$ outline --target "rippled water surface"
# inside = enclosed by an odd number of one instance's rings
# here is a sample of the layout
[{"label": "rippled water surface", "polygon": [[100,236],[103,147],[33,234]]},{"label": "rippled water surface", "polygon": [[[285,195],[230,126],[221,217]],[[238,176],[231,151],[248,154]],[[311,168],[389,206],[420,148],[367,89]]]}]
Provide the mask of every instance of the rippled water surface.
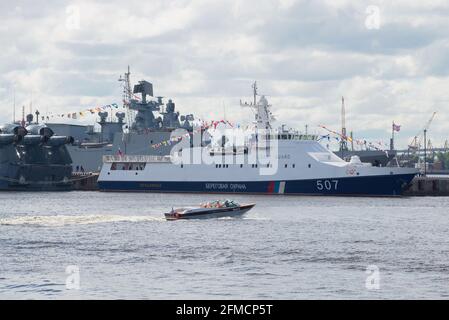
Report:
[{"label": "rippled water surface", "polygon": [[[164,221],[162,213],[174,206],[186,206],[221,197],[205,195],[107,193],[85,192],[49,193],[0,193],[0,299],[73,299],[77,298],[136,299],[244,299],[375,298],[449,298],[449,198],[363,198],[272,196],[233,196],[240,203],[254,202],[257,206],[242,218],[228,218],[192,221]],[[367,273],[367,266],[376,266],[379,271],[379,289],[367,289],[366,281],[376,274]],[[67,278],[75,279],[65,271],[69,265],[79,269],[79,289],[66,286]]]}]

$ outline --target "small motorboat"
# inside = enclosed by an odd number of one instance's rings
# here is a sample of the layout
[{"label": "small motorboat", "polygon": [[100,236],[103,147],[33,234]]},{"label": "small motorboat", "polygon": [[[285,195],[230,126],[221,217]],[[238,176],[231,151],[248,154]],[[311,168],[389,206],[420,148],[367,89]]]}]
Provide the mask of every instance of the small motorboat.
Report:
[{"label": "small motorboat", "polygon": [[235,201],[229,200],[216,200],[216,201],[204,203],[198,207],[188,208],[182,208],[172,209],[171,212],[163,214],[167,220],[194,219],[213,218],[228,217],[232,217],[239,216],[245,213],[255,206],[255,204],[247,204],[241,205]]}]

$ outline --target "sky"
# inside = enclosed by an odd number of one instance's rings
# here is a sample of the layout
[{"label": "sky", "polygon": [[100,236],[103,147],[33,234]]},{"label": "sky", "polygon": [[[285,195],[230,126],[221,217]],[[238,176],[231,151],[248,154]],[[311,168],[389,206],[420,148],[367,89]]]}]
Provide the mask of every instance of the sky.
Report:
[{"label": "sky", "polygon": [[[226,119],[235,123],[251,122],[251,110],[240,108],[239,100],[251,100],[253,80],[258,82],[259,93],[267,96],[279,125],[283,124],[303,130],[307,124],[310,132],[327,133],[317,126],[321,124],[338,131],[341,125],[341,96],[345,97],[347,131],[353,131],[355,137],[388,142],[393,121],[402,127],[396,135],[396,146],[405,148],[414,135],[420,133],[433,112],[438,112],[427,133],[434,146],[441,146],[449,136],[448,118],[449,104],[449,1],[416,1],[276,0],[214,1],[206,0],[178,1],[138,0],[76,1],[51,0],[41,1],[0,1],[0,123],[12,121],[15,91],[16,98],[16,118],[21,118],[21,106],[36,108],[43,114],[73,112],[104,104],[121,103],[121,86],[117,80],[130,64],[132,83],[145,79],[153,83],[155,95],[172,98],[181,114],[192,113],[204,120]],[[93,116],[81,120],[91,124],[97,119]]]}]

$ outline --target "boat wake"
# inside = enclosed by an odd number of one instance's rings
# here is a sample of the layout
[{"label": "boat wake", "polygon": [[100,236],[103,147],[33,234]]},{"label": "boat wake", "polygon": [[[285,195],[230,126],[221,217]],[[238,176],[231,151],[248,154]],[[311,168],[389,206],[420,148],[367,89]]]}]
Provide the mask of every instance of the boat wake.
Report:
[{"label": "boat wake", "polygon": [[164,217],[148,216],[136,216],[114,215],[51,215],[47,216],[25,216],[6,218],[0,219],[0,225],[8,225],[12,226],[17,225],[30,225],[43,226],[56,227],[72,225],[85,224],[107,223],[124,222],[136,222],[159,221],[165,221]]}]

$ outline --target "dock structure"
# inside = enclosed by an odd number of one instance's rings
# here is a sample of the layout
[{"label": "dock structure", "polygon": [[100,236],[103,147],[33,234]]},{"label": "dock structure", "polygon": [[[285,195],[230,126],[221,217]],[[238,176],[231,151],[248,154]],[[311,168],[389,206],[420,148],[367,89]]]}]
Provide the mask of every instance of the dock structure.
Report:
[{"label": "dock structure", "polygon": [[72,180],[73,184],[72,186],[72,190],[81,191],[96,191],[98,190],[98,186],[97,182],[99,174],[100,173],[84,172],[76,172],[72,173]]},{"label": "dock structure", "polygon": [[449,176],[416,176],[412,181],[410,186],[404,193],[405,196],[449,196]]}]

